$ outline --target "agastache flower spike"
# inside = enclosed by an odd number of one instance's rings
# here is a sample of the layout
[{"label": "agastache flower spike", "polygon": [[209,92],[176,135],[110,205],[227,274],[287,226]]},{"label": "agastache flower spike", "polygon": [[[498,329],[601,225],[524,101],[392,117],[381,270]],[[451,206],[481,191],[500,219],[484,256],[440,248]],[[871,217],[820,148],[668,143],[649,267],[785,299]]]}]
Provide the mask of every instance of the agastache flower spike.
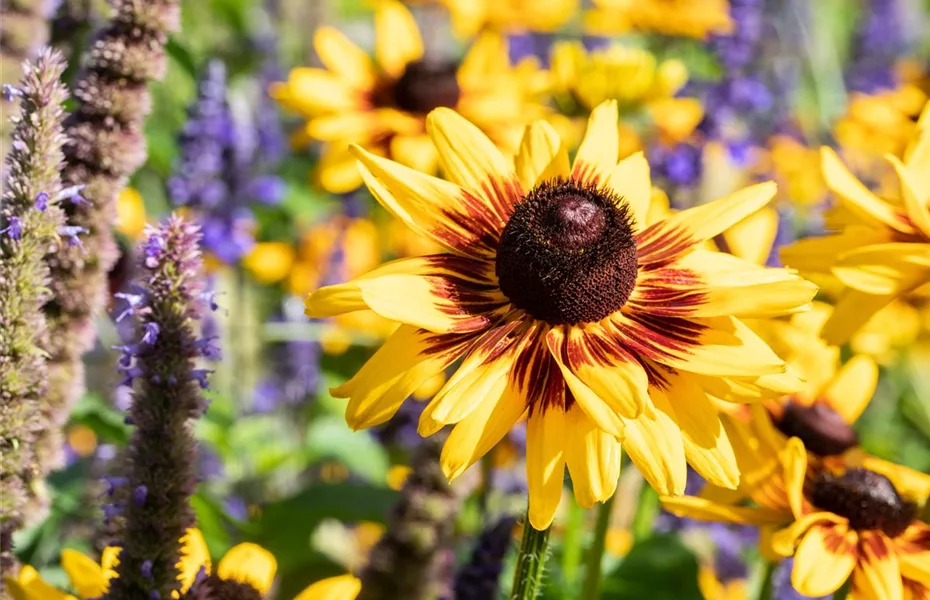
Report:
[{"label": "agastache flower spike", "polygon": [[146,156],[144,121],[151,108],[151,99],[147,87],[150,81],[161,79],[166,68],[165,46],[169,34],[178,28],[180,16],[179,0],[110,0],[111,17],[94,39],[76,80],[74,93],[77,105],[65,123],[69,140],[64,149],[66,162],[62,177],[65,187],[85,185],[65,206],[69,240],[56,248],[46,257],[52,269],[53,300],[48,305],[51,333],[50,385],[46,398],[57,420],[39,442],[50,452],[61,449],[61,429],[68,417],[72,405],[84,392],[82,354],[91,348],[95,339],[94,319],[103,311],[109,296],[107,275],[119,256],[118,247],[111,232],[116,221],[116,198],[131,174],[144,163]]},{"label": "agastache flower spike", "polygon": [[513,532],[517,519],[507,515],[482,532],[477,541],[470,560],[458,573],[455,580],[455,600],[481,600],[498,596],[499,581],[506,555],[513,544]]},{"label": "agastache flower spike", "polygon": [[[36,497],[34,481],[46,471],[45,457],[36,446],[36,437],[49,425],[42,403],[48,379],[44,351],[48,342],[48,332],[42,306],[48,300],[49,270],[42,257],[53,244],[64,217],[59,205],[52,200],[61,188],[63,102],[67,99],[67,92],[60,79],[65,67],[61,55],[54,51],[42,51],[34,63],[25,63],[19,116],[13,118],[12,152],[7,156],[6,169],[9,174],[0,205],[0,285],[0,448],[0,576],[10,575],[12,534],[30,518],[42,517],[41,499]],[[44,209],[37,209],[37,197],[43,197]]]},{"label": "agastache flower spike", "polygon": [[[195,444],[190,419],[203,413],[205,403],[197,381],[206,376],[194,366],[202,351],[196,332],[204,308],[200,298],[204,285],[203,267],[199,248],[200,234],[198,227],[174,215],[158,229],[150,227],[140,253],[138,294],[127,296],[136,325],[138,342],[124,345],[124,373],[134,385],[128,419],[134,426],[125,463],[119,472],[127,478],[126,489],[131,490],[131,500],[121,507],[121,551],[117,568],[118,578],[112,580],[107,600],[133,600],[150,597],[170,598],[179,588],[177,563],[180,551],[179,540],[195,521],[188,502],[195,489]],[[153,239],[161,250],[156,254],[146,256],[145,248],[153,247]]]},{"label": "agastache flower spike", "polygon": [[356,600],[370,600],[382,598],[420,599],[437,597],[439,593],[432,587],[442,585],[441,578],[435,576],[442,567],[442,552],[450,547],[454,528],[454,516],[460,509],[460,499],[451,489],[439,466],[439,458],[443,435],[429,437],[418,447],[412,458],[412,471],[401,493],[401,498],[388,519],[386,532],[370,552],[368,564],[361,573],[362,589]]}]

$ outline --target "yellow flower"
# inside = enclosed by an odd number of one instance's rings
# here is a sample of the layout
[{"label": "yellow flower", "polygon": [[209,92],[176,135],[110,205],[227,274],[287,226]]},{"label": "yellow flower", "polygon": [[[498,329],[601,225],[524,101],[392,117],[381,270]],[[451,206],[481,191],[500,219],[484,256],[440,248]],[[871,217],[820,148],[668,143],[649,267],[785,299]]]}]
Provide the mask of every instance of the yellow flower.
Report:
[{"label": "yellow flower", "polygon": [[725,582],[720,580],[717,576],[713,567],[706,564],[702,564],[699,569],[698,576],[698,586],[705,600],[748,600],[749,594],[745,579],[733,579]]},{"label": "yellow flower", "polygon": [[613,495],[620,469],[620,442],[652,485],[664,493],[683,492],[687,461],[712,482],[735,488],[739,478],[733,450],[705,388],[734,380],[758,397],[763,388],[791,392],[801,385],[784,364],[738,317],[774,316],[806,309],[817,288],[785,269],[765,269],[725,254],[698,249],[701,244],[764,206],[776,192],[774,184],[760,184],[643,227],[651,199],[650,167],[641,153],[618,162],[617,103],[611,100],[596,108],[572,166],[557,133],[542,120],[527,127],[519,152],[512,164],[479,129],[449,109],[434,110],[426,125],[450,181],[440,180],[356,148],[360,169],[375,198],[410,228],[444,246],[450,253],[393,261],[351,282],[319,289],[306,300],[307,316],[321,318],[368,309],[402,324],[354,378],[331,392],[349,399],[345,417],[352,428],[370,427],[388,420],[418,385],[461,359],[461,365],[422,413],[418,431],[429,436],[448,424],[455,424],[441,455],[442,469],[453,480],[501,440],[517,421],[527,413],[527,466],[530,524],[539,529],[549,527],[561,497],[564,468],[568,467],[579,503],[586,507]]},{"label": "yellow flower", "polygon": [[[659,63],[653,54],[643,49],[614,44],[605,48],[587,51],[580,42],[564,42],[554,45],[552,57],[553,92],[557,95],[567,96],[587,112],[608,99],[617,99],[624,110],[656,100],[669,99],[687,82],[687,72],[683,64],[678,59],[669,59]],[[690,110],[684,105],[678,105],[679,110]],[[660,103],[658,111],[663,109]],[[670,130],[675,127],[669,124]]]},{"label": "yellow flower", "polygon": [[354,600],[361,591],[361,581],[357,578],[349,574],[328,578],[315,583],[303,590],[294,600]]},{"label": "yellow flower", "polygon": [[850,99],[846,114],[837,121],[834,132],[838,143],[845,150],[860,154],[869,159],[887,154],[901,155],[915,131],[914,117],[919,114],[927,96],[917,88],[909,85],[895,90],[883,91],[872,95],[860,93],[853,94]]},{"label": "yellow flower", "polygon": [[136,240],[140,238],[145,227],[146,221],[146,213],[143,198],[135,188],[127,187],[122,190],[117,197],[116,209],[117,211],[117,222],[116,229],[131,239]]},{"label": "yellow flower", "polygon": [[455,108],[480,125],[492,139],[506,149],[513,150],[518,142],[522,125],[544,113],[543,106],[526,101],[525,79],[509,66],[506,44],[500,35],[487,32],[474,42],[461,64],[424,61],[422,40],[414,18],[404,6],[395,0],[382,0],[377,6],[375,16],[375,61],[334,27],[321,27],[315,34],[314,45],[325,68],[299,68],[292,71],[287,82],[274,85],[270,91],[282,104],[308,117],[304,138],[326,142],[317,175],[321,185],[330,192],[348,192],[362,184],[347,144],[356,142],[373,152],[426,172],[434,172],[437,166],[437,155],[425,132],[425,116],[431,109],[442,106]]},{"label": "yellow flower", "polygon": [[412,469],[408,466],[404,465],[394,465],[389,470],[387,477],[388,486],[395,491],[400,491],[411,473],[412,473]]},{"label": "yellow flower", "polygon": [[855,467],[840,471],[808,467],[808,455],[801,441],[793,437],[779,454],[776,468],[749,490],[755,506],[743,506],[694,497],[663,497],[664,507],[677,515],[705,520],[759,525],[763,527],[764,552],[777,557],[795,557],[791,577],[793,587],[803,595],[818,597],[832,594],[851,577],[853,595],[864,600],[902,599],[906,588],[926,589],[930,584],[930,526],[916,518],[916,506],[895,479],[895,469],[883,475],[867,468]]},{"label": "yellow flower", "polygon": [[698,38],[702,39],[712,33],[723,34],[732,32],[733,24],[729,12],[729,4],[727,0],[594,0],[595,7],[585,15],[586,30],[591,34],[608,35],[623,33],[632,30]]},{"label": "yellow flower", "polygon": [[5,577],[4,583],[13,600],[75,600],[74,596],[61,592],[43,580],[35,569],[28,565],[24,565],[15,578]]},{"label": "yellow flower", "polygon": [[440,0],[449,10],[454,31],[460,36],[471,37],[485,28],[507,31],[528,31],[550,32],[558,29],[572,18],[578,11],[580,0]]},{"label": "yellow flower", "polygon": [[248,254],[243,258],[242,264],[258,282],[265,284],[272,284],[283,280],[291,273],[295,260],[295,251],[289,243],[283,242],[260,242],[255,244]]},{"label": "yellow flower", "polygon": [[822,334],[829,343],[840,344],[846,342],[879,310],[898,298],[916,291],[930,280],[930,133],[925,127],[903,162],[891,154],[886,157],[896,172],[900,182],[901,196],[893,202],[877,196],[850,173],[833,150],[822,148],[822,167],[827,184],[839,199],[839,205],[827,213],[827,228],[836,232],[826,236],[802,240],[782,250],[781,257],[784,262],[805,272],[834,276],[846,287],[837,302],[835,311],[824,327]]}]

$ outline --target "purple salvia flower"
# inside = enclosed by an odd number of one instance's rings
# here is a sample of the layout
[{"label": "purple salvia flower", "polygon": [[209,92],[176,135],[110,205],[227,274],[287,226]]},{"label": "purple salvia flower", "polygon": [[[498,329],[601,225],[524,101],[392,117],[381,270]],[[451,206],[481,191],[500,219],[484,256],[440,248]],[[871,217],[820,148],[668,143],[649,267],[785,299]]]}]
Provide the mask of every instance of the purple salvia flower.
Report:
[{"label": "purple salvia flower", "polygon": [[[177,563],[180,551],[179,540],[194,521],[189,501],[195,487],[196,445],[191,432],[191,417],[202,413],[205,402],[195,381],[200,377],[194,361],[198,353],[198,340],[195,334],[200,316],[204,277],[199,245],[200,235],[198,228],[173,215],[163,226],[147,228],[148,239],[142,244],[136,294],[128,295],[137,327],[142,333],[142,343],[129,346],[134,366],[124,370],[128,378],[135,381],[128,417],[134,426],[123,471],[127,477],[132,500],[124,505],[121,526],[123,548],[117,569],[118,577],[112,580],[108,598],[115,600],[129,600],[147,596],[154,590],[166,599],[179,590]],[[146,248],[159,248],[157,252],[146,252]]]},{"label": "purple salvia flower", "polygon": [[0,429],[3,439],[3,459],[0,463],[0,495],[3,499],[3,517],[0,521],[0,577],[14,575],[5,570],[14,563],[11,553],[13,532],[33,519],[42,518],[47,500],[37,494],[41,487],[36,480],[49,470],[50,458],[38,444],[43,431],[52,427],[46,404],[49,376],[46,356],[51,338],[42,308],[49,298],[48,288],[51,283],[49,267],[43,259],[65,217],[57,203],[50,201],[43,212],[35,210],[36,198],[42,191],[53,197],[61,187],[63,105],[68,93],[60,81],[65,66],[60,53],[44,49],[33,62],[23,64],[23,79],[19,89],[20,110],[13,120],[12,144],[5,163],[6,176],[0,204],[0,362]]},{"label": "purple salvia flower", "polygon": [[854,37],[845,76],[846,82],[850,90],[872,94],[881,91],[895,88],[897,84],[894,77],[894,65],[907,49],[903,34],[902,12],[905,8],[899,0],[865,0],[862,5],[858,31]]},{"label": "purple salvia flower", "polygon": [[20,98],[24,95],[23,91],[16,87],[10,84],[3,84],[2,89],[2,98],[7,102],[11,103]]},{"label": "purple salvia flower", "polygon": [[47,311],[56,316],[50,336],[50,387],[44,401],[56,416],[55,426],[49,427],[40,442],[51,453],[61,447],[60,434],[74,403],[84,392],[82,355],[94,346],[96,338],[95,320],[105,309],[110,295],[108,275],[121,254],[112,234],[116,220],[116,198],[131,174],[145,162],[147,154],[144,130],[145,118],[153,105],[147,88],[150,81],[161,79],[167,67],[165,48],[169,34],[178,28],[180,20],[180,0],[109,0],[110,16],[90,42],[82,65],[74,80],[75,106],[64,124],[69,143],[64,146],[65,166],[60,175],[66,188],[84,185],[79,198],[66,205],[67,226],[85,229],[78,245],[62,244],[47,256],[52,272],[52,298]]},{"label": "purple salvia flower", "polygon": [[34,201],[34,205],[36,209],[40,211],[44,211],[47,209],[50,198],[48,193],[44,191],[37,193]]},{"label": "purple salvia flower", "polygon": [[80,236],[89,232],[86,228],[78,226],[63,226],[59,228],[59,235],[64,238],[67,238],[70,246],[77,246],[83,249],[83,245]]}]

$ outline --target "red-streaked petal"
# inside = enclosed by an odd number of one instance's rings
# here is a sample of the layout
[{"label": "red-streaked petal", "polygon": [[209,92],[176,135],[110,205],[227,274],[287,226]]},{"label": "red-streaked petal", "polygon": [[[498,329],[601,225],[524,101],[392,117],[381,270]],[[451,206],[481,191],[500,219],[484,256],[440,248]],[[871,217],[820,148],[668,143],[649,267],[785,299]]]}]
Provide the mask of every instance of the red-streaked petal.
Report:
[{"label": "red-streaked petal", "polygon": [[425,174],[370,153],[357,146],[352,146],[353,151],[358,159],[359,170],[366,184],[379,203],[417,233],[431,239],[457,254],[478,258],[493,256],[504,224],[500,216],[480,199],[474,191],[466,190],[454,184]]},{"label": "red-streaked petal", "polygon": [[919,521],[914,521],[904,533],[893,540],[899,559],[902,576],[921,582],[924,586],[930,586],[930,525]]},{"label": "red-streaked petal", "polygon": [[621,344],[634,356],[654,361],[665,366],[704,375],[757,377],[762,375],[784,373],[787,367],[783,361],[753,332],[740,321],[731,317],[719,317],[704,319],[687,319],[657,316],[639,311],[625,309],[611,316],[612,325]]},{"label": "red-streaked petal", "polygon": [[884,533],[877,531],[861,531],[859,537],[859,550],[860,558],[857,566],[853,574],[853,589],[866,598],[877,600],[903,600],[903,586],[899,561],[893,545]]},{"label": "red-streaked petal", "polygon": [[831,594],[840,588],[852,573],[858,559],[856,544],[858,536],[855,531],[850,531],[845,524],[818,525],[813,526],[804,534],[796,551],[791,580],[794,588],[805,596],[819,597]]},{"label": "red-streaked petal", "polygon": [[774,183],[769,182],[747,187],[721,199],[680,212],[649,227],[637,235],[638,261],[641,266],[649,266],[665,264],[691,249],[700,243],[715,236],[765,206],[774,196],[776,187]]},{"label": "red-streaked petal", "polygon": [[353,429],[367,428],[387,421],[395,414],[405,399],[430,378],[448,367],[466,352],[475,339],[474,334],[435,334],[403,324],[389,337],[385,343],[348,382],[330,391],[335,397],[350,398],[346,410],[346,420]]},{"label": "red-streaked petal", "polygon": [[593,185],[602,185],[606,183],[618,162],[619,154],[618,107],[617,100],[607,100],[593,110],[589,119],[587,129],[581,144],[576,154],[573,167],[572,176],[574,180]]}]

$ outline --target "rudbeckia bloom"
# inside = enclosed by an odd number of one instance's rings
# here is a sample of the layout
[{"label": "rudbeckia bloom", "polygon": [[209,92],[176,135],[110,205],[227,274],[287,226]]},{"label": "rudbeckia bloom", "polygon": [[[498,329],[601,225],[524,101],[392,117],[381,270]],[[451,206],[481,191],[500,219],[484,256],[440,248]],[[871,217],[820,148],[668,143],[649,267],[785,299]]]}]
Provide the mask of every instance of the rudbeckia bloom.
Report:
[{"label": "rudbeckia bloom", "polygon": [[782,361],[736,317],[777,315],[805,309],[817,288],[785,269],[765,269],[729,256],[697,248],[705,241],[764,206],[776,192],[774,184],[760,184],[643,228],[651,194],[649,166],[640,153],[618,162],[617,103],[608,101],[595,110],[572,166],[555,130],[541,120],[528,127],[514,162],[509,161],[479,129],[449,109],[438,109],[426,124],[449,181],[440,180],[356,148],[361,173],[377,200],[410,228],[444,246],[449,253],[393,261],[349,283],[322,288],[306,299],[307,316],[318,318],[367,309],[403,324],[351,380],[331,392],[349,400],[345,417],[352,428],[369,427],[388,420],[423,381],[461,359],[460,366],[423,412],[418,429],[424,437],[455,423],[440,460],[445,474],[454,479],[494,446],[522,416],[527,415],[527,468],[531,524],[538,529],[549,527],[561,496],[564,469],[567,464],[579,502],[586,507],[612,496],[620,469],[620,442],[651,484],[665,494],[684,491],[687,460],[710,481],[732,487],[739,481],[733,451],[705,390],[739,385],[793,391],[799,384]]},{"label": "rudbeckia bloom", "polygon": [[930,282],[930,135],[930,109],[925,109],[920,124],[920,134],[903,161],[892,155],[886,157],[897,174],[902,196],[893,202],[874,194],[847,169],[834,151],[826,147],[822,149],[822,167],[827,184],[840,201],[827,215],[827,227],[836,232],[822,237],[802,240],[784,249],[781,254],[783,262],[805,272],[835,276],[845,287],[832,315],[824,327],[822,335],[829,343],[840,344],[846,342],[879,310],[898,298],[916,291]]},{"label": "rudbeckia bloom", "polygon": [[326,142],[317,177],[326,191],[341,193],[355,189],[362,185],[347,143],[358,143],[371,151],[424,171],[433,172],[437,164],[436,154],[424,130],[426,113],[437,107],[452,107],[466,115],[499,144],[514,150],[524,124],[541,115],[543,107],[528,103],[524,82],[509,65],[506,47],[499,35],[488,33],[477,39],[461,63],[431,61],[424,58],[423,43],[414,18],[406,8],[395,0],[384,0],[378,4],[375,15],[375,61],[334,27],[321,27],[315,34],[314,45],[325,68],[299,68],[292,71],[287,82],[273,86],[271,92],[282,104],[308,118],[304,138]]},{"label": "rudbeckia bloom", "polygon": [[[664,507],[677,515],[698,519],[760,525],[764,527],[763,551],[775,558],[793,556],[792,584],[802,595],[818,597],[833,594],[852,576],[852,595],[863,600],[895,600],[924,597],[930,590],[930,526],[917,519],[915,499],[906,496],[892,478],[864,468],[851,468],[841,472],[808,468],[806,451],[799,439],[793,437],[781,453],[779,468],[758,481],[751,496],[757,506],[736,506],[694,497],[663,498]],[[914,595],[905,597],[905,588]]]}]

